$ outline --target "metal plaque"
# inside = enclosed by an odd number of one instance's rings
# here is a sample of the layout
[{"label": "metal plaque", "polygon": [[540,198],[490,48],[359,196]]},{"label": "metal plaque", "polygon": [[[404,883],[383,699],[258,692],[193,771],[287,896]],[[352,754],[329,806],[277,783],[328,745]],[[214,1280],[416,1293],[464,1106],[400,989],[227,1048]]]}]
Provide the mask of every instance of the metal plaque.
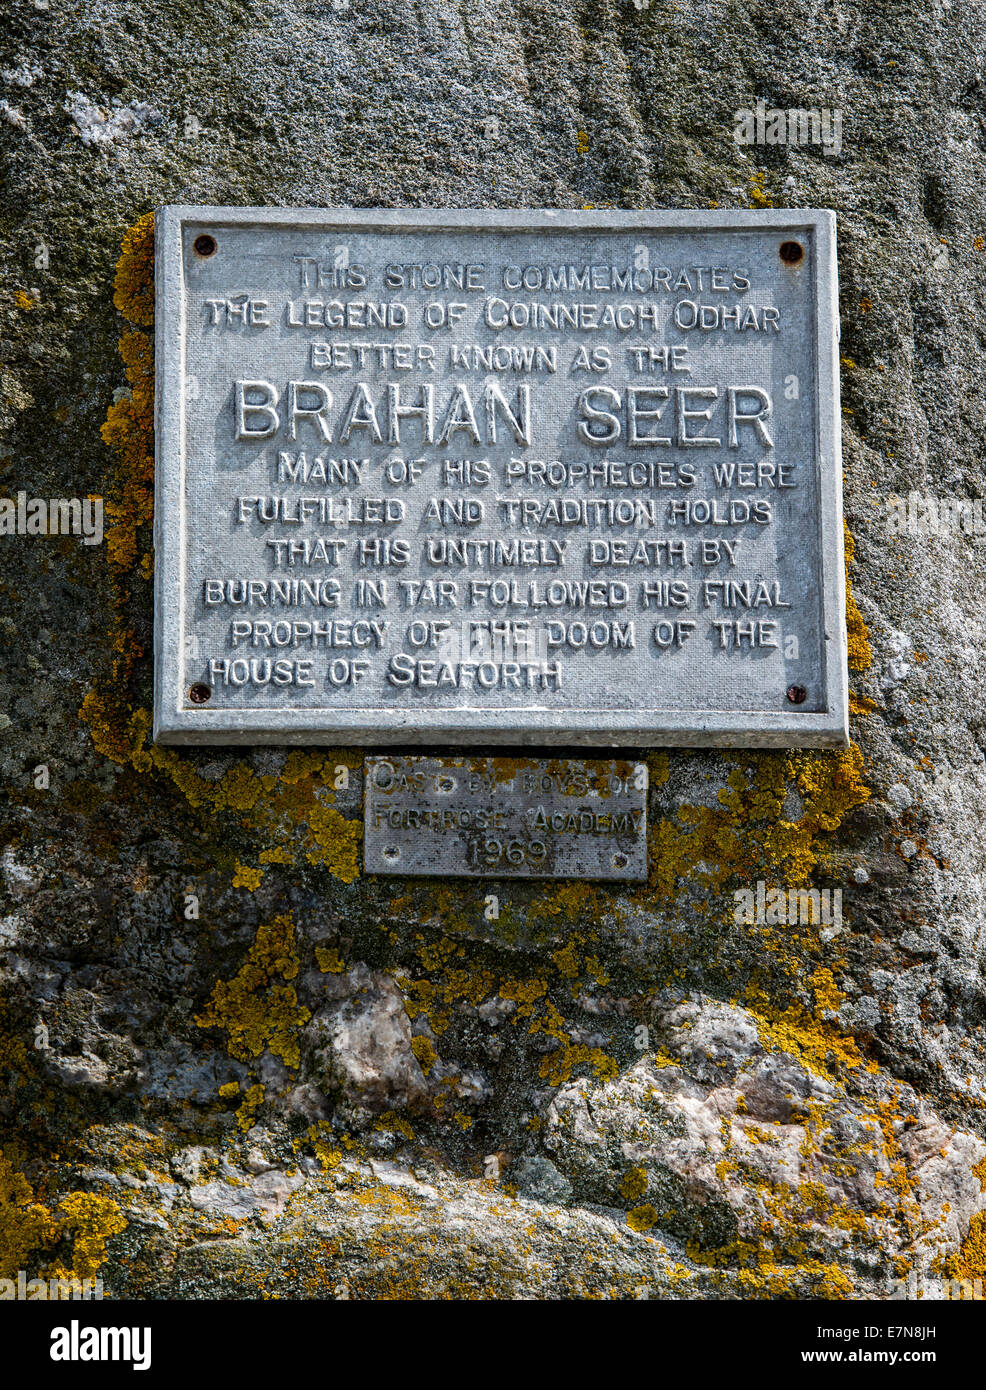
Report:
[{"label": "metal plaque", "polygon": [[365,872],[373,874],[645,880],[647,875],[646,824],[647,769],[644,763],[561,759],[389,757],[367,758],[365,785]]},{"label": "metal plaque", "polygon": [[847,708],[834,213],[796,209],[753,212],[344,211],[165,207],[157,216],[156,737],[165,742],[815,746],[847,742]]}]

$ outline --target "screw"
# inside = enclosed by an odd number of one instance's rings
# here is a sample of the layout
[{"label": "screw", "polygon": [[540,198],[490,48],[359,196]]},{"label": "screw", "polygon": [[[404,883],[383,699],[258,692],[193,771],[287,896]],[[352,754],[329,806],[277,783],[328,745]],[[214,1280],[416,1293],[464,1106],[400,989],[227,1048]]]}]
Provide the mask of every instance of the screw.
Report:
[{"label": "screw", "polygon": [[807,691],[805,687],[797,685],[792,685],[786,690],[787,698],[791,703],[798,704],[804,703],[807,697]]},{"label": "screw", "polygon": [[188,697],[191,702],[197,704],[205,704],[211,697],[212,690],[209,686],[203,683],[196,683],[189,688]]},{"label": "screw", "polygon": [[203,258],[211,257],[217,251],[217,241],[210,235],[204,234],[195,238],[193,245],[196,254]]},{"label": "screw", "polygon": [[804,258],[804,248],[798,241],[786,241],[781,243],[779,250],[780,258],[787,264],[793,266],[798,264]]}]

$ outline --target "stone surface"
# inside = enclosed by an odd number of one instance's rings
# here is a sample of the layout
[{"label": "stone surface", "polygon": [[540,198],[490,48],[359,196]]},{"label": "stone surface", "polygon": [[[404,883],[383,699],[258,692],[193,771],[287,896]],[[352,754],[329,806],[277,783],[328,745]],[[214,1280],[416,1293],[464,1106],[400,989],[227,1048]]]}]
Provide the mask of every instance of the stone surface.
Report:
[{"label": "stone surface", "polygon": [[414,1109],[428,1093],[419,1063],[412,1050],[411,1029],[401,994],[390,977],[362,967],[336,978],[323,994],[338,997],[315,1012],[305,1031],[312,1054],[312,1071],[322,1093],[330,1094],[339,1090],[352,1105],[378,1113],[395,1107]]},{"label": "stone surface", "polygon": [[[401,7],[375,0],[334,7],[90,3],[46,9],[16,0],[0,35],[4,173],[0,494],[107,499],[106,541],[0,535],[0,1268],[96,1267],[115,1297],[638,1298],[886,1297],[911,1270],[982,1273],[984,795],[982,535],[928,523],[927,498],[982,499],[984,257],[986,16],[974,6],[749,6],[718,0],[580,6],[542,1]],[[511,882],[495,922],[483,916],[488,882],[365,878],[360,869],[362,749],[155,749],[147,736],[152,698],[150,264],[145,235],[131,237],[114,308],[114,270],[126,231],[161,203],[424,207],[834,208],[839,220],[844,488],[850,534],[852,750],[649,752],[649,883]],[[732,116],[757,102],[843,111],[843,148],[736,145]],[[758,885],[842,890],[839,921],[745,921],[733,894]],[[888,527],[894,497],[922,526]],[[374,1025],[393,1038],[386,1057],[373,1050]]]},{"label": "stone surface", "polygon": [[[659,1065],[645,1059],[600,1090],[576,1081],[562,1088],[549,1106],[546,1146],[583,1200],[618,1204],[628,1165],[639,1176],[641,1200],[656,1206],[663,1231],[709,1246],[767,1241],[777,1253],[803,1268],[838,1261],[850,1246],[853,1222],[863,1213],[872,1245],[882,1258],[917,1257],[919,1271],[986,1206],[986,1196],[971,1169],[986,1157],[986,1145],[970,1133],[952,1133],[910,1088],[896,1089],[892,1098],[907,1118],[892,1120],[901,1158],[889,1153],[885,1128],[891,1089],[879,1082],[850,1101],[788,1054],[766,1054],[751,1016],[736,1008],[701,999],[670,1009],[661,1022],[678,1065]],[[887,1198],[900,1193],[905,1174],[910,1200],[893,1204]],[[872,1254],[867,1262],[875,1272],[879,1262]]]}]

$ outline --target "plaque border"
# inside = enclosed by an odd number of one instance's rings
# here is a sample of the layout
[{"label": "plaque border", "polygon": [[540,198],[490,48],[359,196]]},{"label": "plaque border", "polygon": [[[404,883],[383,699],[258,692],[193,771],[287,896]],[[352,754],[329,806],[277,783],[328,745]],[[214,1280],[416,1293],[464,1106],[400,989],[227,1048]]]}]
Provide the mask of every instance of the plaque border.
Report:
[{"label": "plaque border", "polygon": [[[444,741],[464,746],[669,747],[848,747],[848,678],[843,528],[836,214],[826,209],[585,211],[535,210],[348,209],[166,205],[155,211],[155,279],[154,740],[165,745],[263,744],[391,747],[435,745]],[[182,237],[186,223],[202,230],[251,225],[345,229],[561,230],[581,232],[751,230],[783,235],[812,234],[812,299],[816,329],[816,431],[823,630],[824,712],[641,710],[597,711],[529,706],[522,710],[477,706],[458,710],[411,708],[237,710],[182,707],[176,693],[184,690],[185,526],[184,392],[185,362]]]}]

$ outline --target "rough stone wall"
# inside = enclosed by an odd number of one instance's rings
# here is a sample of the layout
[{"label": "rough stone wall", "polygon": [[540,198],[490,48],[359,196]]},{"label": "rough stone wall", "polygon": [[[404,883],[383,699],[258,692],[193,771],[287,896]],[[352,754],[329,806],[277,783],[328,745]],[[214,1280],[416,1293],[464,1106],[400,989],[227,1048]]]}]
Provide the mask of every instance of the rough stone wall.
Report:
[{"label": "rough stone wall", "polygon": [[[890,535],[888,498],[984,496],[985,11],[974,3],[668,0],[271,4],[14,0],[0,39],[3,279],[0,295],[0,493],[107,498],[107,543],[0,535],[0,1273],[100,1275],[113,1295],[208,1297],[883,1297],[911,1272],[973,1278],[986,1274],[983,931],[983,536],[949,528]],[[651,753],[652,880],[646,887],[509,884],[497,923],[482,914],[488,884],[362,881],[359,870],[360,751],[162,751],[149,744],[153,474],[150,210],[164,202],[361,206],[832,207],[839,213],[846,513],[850,531],[852,750],[823,754]],[[771,106],[841,110],[843,151],[735,144],[732,114],[762,98]],[[843,890],[842,925],[738,925],[732,890],[756,882]]]}]

